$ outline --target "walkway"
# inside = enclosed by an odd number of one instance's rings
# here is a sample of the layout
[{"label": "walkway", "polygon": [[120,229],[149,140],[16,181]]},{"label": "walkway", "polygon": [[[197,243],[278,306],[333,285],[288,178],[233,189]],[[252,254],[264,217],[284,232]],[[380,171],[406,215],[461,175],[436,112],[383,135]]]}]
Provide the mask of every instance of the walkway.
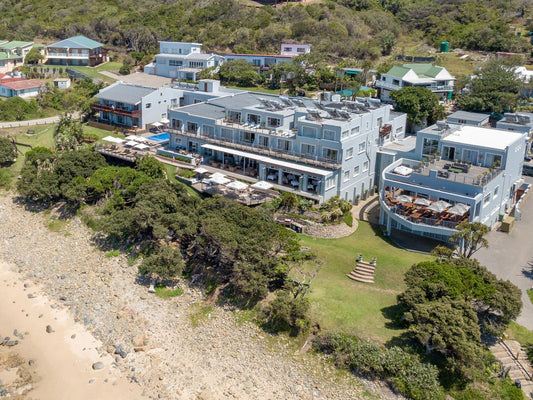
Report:
[{"label": "walkway", "polygon": [[533,382],[531,378],[533,375],[533,370],[527,358],[526,354],[518,342],[510,340],[499,341],[490,347],[491,351],[500,362],[504,371],[508,371],[508,376],[513,382],[519,380],[524,393],[529,399],[533,394]]},{"label": "walkway", "polygon": [[[510,234],[498,231],[492,231],[486,236],[490,247],[481,249],[472,256],[478,259],[481,264],[485,266],[498,277],[502,279],[509,280],[522,290],[523,309],[520,315],[517,319],[517,322],[533,331],[533,306],[525,290],[533,287],[533,236],[531,233],[531,226],[533,226],[533,197],[526,198],[521,206],[522,216],[522,220],[515,223],[514,228]],[[529,183],[533,183],[533,178],[528,177],[524,180]]]},{"label": "walkway", "polygon": [[32,126],[56,123],[60,121],[61,115],[51,117],[38,119],[23,121],[0,122],[0,129],[11,128],[21,127],[28,126]]}]

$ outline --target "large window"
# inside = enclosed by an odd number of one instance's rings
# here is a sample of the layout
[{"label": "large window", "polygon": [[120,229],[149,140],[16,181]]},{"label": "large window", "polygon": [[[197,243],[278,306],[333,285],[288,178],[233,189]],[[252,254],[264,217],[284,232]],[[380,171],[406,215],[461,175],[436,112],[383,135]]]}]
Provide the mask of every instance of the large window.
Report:
[{"label": "large window", "polygon": [[250,114],[248,114],[247,118],[247,122],[252,123],[259,124],[261,120],[261,119],[260,115]]},{"label": "large window", "polygon": [[209,125],[203,125],[203,134],[206,136],[213,138],[214,136],[215,129],[213,126]]},{"label": "large window", "polygon": [[335,177],[333,176],[326,178],[325,186],[326,190],[330,189],[334,187],[335,187]]},{"label": "large window", "polygon": [[338,157],[338,151],[336,150],[326,148],[324,149],[323,150],[323,154],[325,158],[330,160],[337,161]]},{"label": "large window", "polygon": [[188,132],[197,133],[198,125],[196,123],[188,122],[187,123],[187,130]]},{"label": "large window", "polygon": [[329,140],[336,140],[336,132],[334,131],[328,130],[324,130],[324,139]]},{"label": "large window", "polygon": [[240,123],[241,119],[241,112],[231,111],[229,111],[228,114],[228,121],[235,123]]},{"label": "large window", "polygon": [[307,137],[315,138],[316,136],[316,129],[311,127],[305,126],[303,126],[302,129],[302,136]]},{"label": "large window", "polygon": [[287,151],[287,152],[291,150],[291,142],[288,140],[282,139],[278,139],[278,149],[283,151]]},{"label": "large window", "polygon": [[346,160],[347,160],[353,157],[353,147],[351,147],[346,150]]},{"label": "large window", "polygon": [[308,144],[302,143],[301,146],[301,153],[305,155],[315,155],[315,146]]},{"label": "large window", "polygon": [[456,161],[455,160],[455,147],[443,146],[442,158],[446,160]]},{"label": "large window", "polygon": [[233,141],[233,130],[231,129],[230,129],[225,128],[221,129],[221,134],[222,138],[228,141]]},{"label": "large window", "polygon": [[178,67],[183,65],[183,62],[180,60],[169,60],[169,66],[178,66]]},{"label": "large window", "polygon": [[189,67],[192,68],[203,68],[204,66],[204,62],[198,61],[189,61]]},{"label": "large window", "polygon": [[277,128],[278,127],[281,125],[281,121],[279,118],[275,118],[269,117],[267,119],[268,126],[271,127]]},{"label": "large window", "polygon": [[424,138],[423,145],[423,155],[433,155],[438,149],[439,141],[435,139]]},{"label": "large window", "polygon": [[345,171],[344,172],[344,182],[348,181],[350,178],[350,172],[351,171],[347,170]]}]

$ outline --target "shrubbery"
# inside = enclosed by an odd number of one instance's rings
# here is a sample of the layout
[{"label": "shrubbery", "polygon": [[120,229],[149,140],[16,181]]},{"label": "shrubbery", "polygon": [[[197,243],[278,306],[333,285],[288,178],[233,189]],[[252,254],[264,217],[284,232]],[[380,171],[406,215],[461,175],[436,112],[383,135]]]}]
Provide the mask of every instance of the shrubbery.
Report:
[{"label": "shrubbery", "polygon": [[15,161],[17,153],[16,154],[16,149],[13,143],[9,139],[5,138],[0,138],[0,167],[4,167],[11,164]]}]

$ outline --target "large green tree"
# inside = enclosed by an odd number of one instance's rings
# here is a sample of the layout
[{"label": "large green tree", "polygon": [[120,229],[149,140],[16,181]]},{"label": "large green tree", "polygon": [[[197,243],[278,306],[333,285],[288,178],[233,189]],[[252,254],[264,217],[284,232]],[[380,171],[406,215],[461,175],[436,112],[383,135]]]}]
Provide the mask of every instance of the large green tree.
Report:
[{"label": "large green tree", "polygon": [[13,163],[16,157],[16,148],[14,144],[9,139],[5,138],[0,138],[0,167],[3,167]]},{"label": "large green tree", "polygon": [[229,61],[220,66],[219,75],[221,82],[226,83],[233,84],[244,87],[249,86],[253,86],[260,81],[260,76],[257,70],[258,67],[251,63],[241,59]]},{"label": "large green tree", "polygon": [[395,106],[395,110],[407,113],[407,119],[409,124],[422,127],[433,124],[438,120],[445,117],[444,107],[440,105],[438,96],[425,87],[405,87],[391,92],[390,97],[394,102]]},{"label": "large green tree", "polygon": [[54,132],[54,138],[56,149],[61,151],[68,150],[74,150],[79,148],[83,142],[83,126],[81,125],[81,121],[77,120],[70,114],[64,114],[61,118]]},{"label": "large green tree", "polygon": [[512,60],[492,60],[487,63],[466,82],[467,93],[458,96],[457,101],[458,108],[465,110],[472,111],[495,112],[500,113],[512,111],[517,107],[521,90],[526,86],[517,74],[513,71],[518,62]]}]

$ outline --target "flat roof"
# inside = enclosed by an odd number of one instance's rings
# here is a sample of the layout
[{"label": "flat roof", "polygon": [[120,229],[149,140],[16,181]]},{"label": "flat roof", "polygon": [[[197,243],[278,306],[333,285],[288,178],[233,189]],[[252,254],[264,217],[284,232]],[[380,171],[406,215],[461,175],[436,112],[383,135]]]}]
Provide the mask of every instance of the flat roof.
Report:
[{"label": "flat roof", "polygon": [[295,56],[289,55],[280,55],[260,54],[250,54],[232,53],[226,53],[223,55],[231,57],[232,56],[248,56],[263,57],[267,57],[286,58],[292,58]]},{"label": "flat roof", "polygon": [[470,112],[459,110],[447,116],[448,119],[451,118],[467,120],[477,122],[481,122],[489,118],[491,116],[487,114],[486,114],[471,112]]},{"label": "flat roof", "polygon": [[518,133],[511,131],[473,126],[465,125],[454,131],[442,139],[442,143],[454,143],[503,150],[516,141],[524,137],[524,133]]},{"label": "flat roof", "polygon": [[303,172],[316,176],[323,176],[323,177],[331,175],[332,171],[307,166],[285,161],[280,160],[252,153],[242,151],[230,148],[223,147],[210,144],[205,144],[200,147],[209,149],[239,156],[253,159],[270,165],[281,167],[289,169],[296,171]]},{"label": "flat roof", "polygon": [[402,152],[408,152],[414,150],[416,147],[416,135],[406,136],[403,140],[397,140],[392,142],[386,143],[383,147],[384,151],[390,150]]}]

